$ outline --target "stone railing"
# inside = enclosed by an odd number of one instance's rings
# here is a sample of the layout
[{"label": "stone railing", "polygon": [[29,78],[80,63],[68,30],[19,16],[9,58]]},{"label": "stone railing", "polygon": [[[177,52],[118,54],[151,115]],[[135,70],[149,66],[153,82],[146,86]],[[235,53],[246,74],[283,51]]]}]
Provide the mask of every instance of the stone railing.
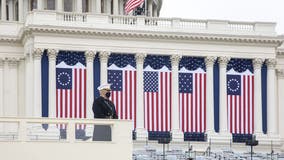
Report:
[{"label": "stone railing", "polygon": [[87,15],[85,14],[69,13],[65,12],[66,13],[57,13],[57,20],[61,21],[74,22],[87,22]]}]

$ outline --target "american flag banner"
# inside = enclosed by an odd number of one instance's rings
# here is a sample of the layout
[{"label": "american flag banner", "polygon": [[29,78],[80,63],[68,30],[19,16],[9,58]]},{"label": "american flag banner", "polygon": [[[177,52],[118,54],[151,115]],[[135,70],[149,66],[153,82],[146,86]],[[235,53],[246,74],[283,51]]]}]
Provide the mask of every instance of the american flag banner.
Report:
[{"label": "american flag banner", "polygon": [[[172,108],[171,104],[172,98],[172,74],[168,66],[164,65],[165,59],[161,56],[150,56],[146,57],[144,67],[146,65],[148,66],[144,68],[144,92],[145,124],[145,128],[149,131],[171,131],[171,112]],[[146,63],[151,62],[153,62],[151,66]]]},{"label": "american flag banner", "polygon": [[135,60],[134,56],[125,54],[126,55],[116,54],[112,54],[109,59],[108,74],[108,83],[112,84],[111,87],[112,91],[111,92],[111,99],[114,104],[116,108],[117,114],[119,119],[132,120],[133,120],[133,129],[137,128],[136,127],[136,75]]},{"label": "american flag banner", "polygon": [[198,132],[200,133],[205,132],[206,128],[206,74],[205,69],[204,58],[183,57],[180,63],[179,78],[179,93],[180,125],[183,132]]},{"label": "american flag banner", "polygon": [[237,134],[252,134],[254,130],[254,75],[252,71],[252,63],[248,60],[232,59],[228,65],[229,69],[230,69],[227,73],[227,96],[228,118],[228,124],[230,133]]},{"label": "american flag banner", "polygon": [[[86,75],[86,67],[84,66],[85,58],[83,54],[66,52],[68,53],[62,53],[58,55],[56,69],[56,118],[86,118]],[[75,129],[82,129],[85,127],[82,125],[77,125]],[[66,126],[65,125],[61,125],[60,128],[65,130]]]},{"label": "american flag banner", "polygon": [[141,5],[144,1],[145,0],[128,0],[125,5],[125,9],[124,7],[125,11],[126,15],[127,14],[133,10],[137,7]]}]

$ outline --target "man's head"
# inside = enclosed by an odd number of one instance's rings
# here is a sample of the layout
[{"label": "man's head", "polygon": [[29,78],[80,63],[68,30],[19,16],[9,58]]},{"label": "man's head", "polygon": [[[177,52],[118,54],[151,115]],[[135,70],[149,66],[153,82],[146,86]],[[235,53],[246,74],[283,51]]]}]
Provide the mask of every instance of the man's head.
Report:
[{"label": "man's head", "polygon": [[100,94],[100,96],[104,97],[105,98],[109,98],[110,96],[111,86],[110,88],[111,84],[104,84],[100,85],[97,89],[99,90]]}]

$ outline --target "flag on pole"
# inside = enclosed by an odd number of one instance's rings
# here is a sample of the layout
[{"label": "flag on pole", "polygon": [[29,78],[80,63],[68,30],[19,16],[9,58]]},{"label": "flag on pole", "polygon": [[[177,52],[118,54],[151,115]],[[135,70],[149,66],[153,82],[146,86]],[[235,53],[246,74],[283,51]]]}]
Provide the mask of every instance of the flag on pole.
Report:
[{"label": "flag on pole", "polygon": [[125,5],[125,9],[124,7],[125,11],[126,15],[127,14],[133,10],[137,7],[141,5],[144,1],[145,0],[128,0]]}]

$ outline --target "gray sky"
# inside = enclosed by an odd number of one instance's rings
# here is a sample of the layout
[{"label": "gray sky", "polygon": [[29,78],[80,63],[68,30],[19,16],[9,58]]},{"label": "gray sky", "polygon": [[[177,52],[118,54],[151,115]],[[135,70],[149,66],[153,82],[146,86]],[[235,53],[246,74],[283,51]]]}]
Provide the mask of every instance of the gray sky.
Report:
[{"label": "gray sky", "polygon": [[259,22],[257,21],[266,22],[277,22],[276,30],[278,34],[284,34],[284,0],[163,0],[162,8],[160,13],[160,17],[175,17],[191,19],[215,19],[237,21],[244,21]]}]

